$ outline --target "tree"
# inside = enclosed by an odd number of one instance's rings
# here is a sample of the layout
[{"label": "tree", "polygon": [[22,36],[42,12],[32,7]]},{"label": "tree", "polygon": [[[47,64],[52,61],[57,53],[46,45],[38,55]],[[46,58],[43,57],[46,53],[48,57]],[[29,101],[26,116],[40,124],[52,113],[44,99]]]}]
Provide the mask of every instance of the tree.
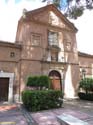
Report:
[{"label": "tree", "polygon": [[49,1],[53,3],[56,7],[62,11],[63,11],[64,15],[67,17],[74,19],[76,19],[82,15],[85,9],[89,9],[89,10],[93,9],[93,0],[42,0],[42,2],[44,2],[48,1],[49,3]]}]

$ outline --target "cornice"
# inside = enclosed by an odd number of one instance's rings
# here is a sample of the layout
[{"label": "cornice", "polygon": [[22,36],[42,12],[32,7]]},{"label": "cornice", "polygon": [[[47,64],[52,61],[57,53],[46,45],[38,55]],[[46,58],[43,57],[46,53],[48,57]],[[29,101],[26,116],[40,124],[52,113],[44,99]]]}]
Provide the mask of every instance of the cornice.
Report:
[{"label": "cornice", "polygon": [[0,48],[1,46],[14,48],[21,49],[22,46],[18,44],[14,43],[12,43],[4,41],[0,41]]},{"label": "cornice", "polygon": [[78,56],[83,57],[89,58],[93,58],[93,55],[81,52],[78,52]]}]

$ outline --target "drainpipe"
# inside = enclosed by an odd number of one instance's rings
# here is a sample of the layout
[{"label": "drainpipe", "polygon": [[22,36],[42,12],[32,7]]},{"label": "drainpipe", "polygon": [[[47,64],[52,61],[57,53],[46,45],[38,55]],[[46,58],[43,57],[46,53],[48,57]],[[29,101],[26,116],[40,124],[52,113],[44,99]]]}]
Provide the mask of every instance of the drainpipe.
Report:
[{"label": "drainpipe", "polygon": [[64,95],[64,67],[62,67],[62,92]]},{"label": "drainpipe", "polygon": [[21,49],[19,62],[19,102],[21,102],[21,97],[20,99],[21,93],[21,89],[20,91],[21,87],[21,57],[22,47]]},{"label": "drainpipe", "polygon": [[21,86],[21,58],[20,60],[19,64],[20,62],[19,69],[19,103],[21,100],[20,95],[21,97],[21,90],[20,92]]}]

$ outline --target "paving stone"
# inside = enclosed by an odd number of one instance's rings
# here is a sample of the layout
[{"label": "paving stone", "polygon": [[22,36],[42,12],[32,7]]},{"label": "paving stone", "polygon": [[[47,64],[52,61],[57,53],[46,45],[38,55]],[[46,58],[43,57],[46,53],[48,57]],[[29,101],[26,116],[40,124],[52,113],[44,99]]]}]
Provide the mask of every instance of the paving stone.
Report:
[{"label": "paving stone", "polygon": [[25,118],[17,105],[1,105],[0,108],[0,125],[28,125],[28,124]]},{"label": "paving stone", "polygon": [[93,125],[93,120],[89,120],[91,121],[88,121],[89,125]]},{"label": "paving stone", "polygon": [[68,101],[68,100],[64,102],[63,108],[56,109],[45,111],[38,112],[34,113],[31,113],[32,116],[35,121],[36,119],[36,122],[40,125],[60,125],[59,122],[58,122],[56,117],[59,115],[63,115],[61,114],[65,113],[69,115],[71,115],[75,117],[80,119],[81,120],[86,121],[90,124],[88,125],[93,125],[93,102],[85,101],[76,100],[72,101],[74,100]]},{"label": "paving stone", "polygon": [[66,114],[71,115],[80,119],[88,122],[90,124],[88,125],[93,125],[93,102],[88,101],[74,100],[65,100],[62,108],[50,110],[47,110],[39,112],[34,112],[36,113],[29,112],[23,108],[22,109],[21,105],[0,105],[0,123],[1,121],[0,125],[4,124],[5,125],[14,125],[12,124],[17,125],[60,125],[60,124],[57,120],[57,116],[60,115],[64,114],[62,113],[68,113]]},{"label": "paving stone", "polygon": [[27,125],[26,122],[25,118],[23,116],[17,115],[19,116],[15,116],[7,117],[7,116],[0,118],[0,124],[3,123],[1,124],[5,123],[3,124],[7,123],[6,124],[10,122],[11,124],[14,123],[16,125]]}]

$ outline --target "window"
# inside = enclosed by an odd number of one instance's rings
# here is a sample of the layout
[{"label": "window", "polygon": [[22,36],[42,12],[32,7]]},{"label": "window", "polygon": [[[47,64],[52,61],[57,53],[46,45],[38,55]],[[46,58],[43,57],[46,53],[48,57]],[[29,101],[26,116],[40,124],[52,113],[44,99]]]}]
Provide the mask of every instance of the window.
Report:
[{"label": "window", "polygon": [[58,53],[54,52],[56,53],[51,53],[51,60],[54,61],[58,61]]},{"label": "window", "polygon": [[31,39],[31,41],[32,45],[39,46],[40,46],[41,40],[41,35],[36,34],[32,34]]},{"label": "window", "polygon": [[15,52],[10,52],[10,57],[12,57],[10,58],[15,57]]},{"label": "window", "polygon": [[65,62],[65,59],[62,55],[61,61],[62,59],[62,62]]},{"label": "window", "polygon": [[71,42],[66,42],[66,50],[70,51],[71,49]]},{"label": "window", "polygon": [[48,39],[49,45],[54,45],[58,46],[58,33],[56,32],[49,31],[48,34]]}]

